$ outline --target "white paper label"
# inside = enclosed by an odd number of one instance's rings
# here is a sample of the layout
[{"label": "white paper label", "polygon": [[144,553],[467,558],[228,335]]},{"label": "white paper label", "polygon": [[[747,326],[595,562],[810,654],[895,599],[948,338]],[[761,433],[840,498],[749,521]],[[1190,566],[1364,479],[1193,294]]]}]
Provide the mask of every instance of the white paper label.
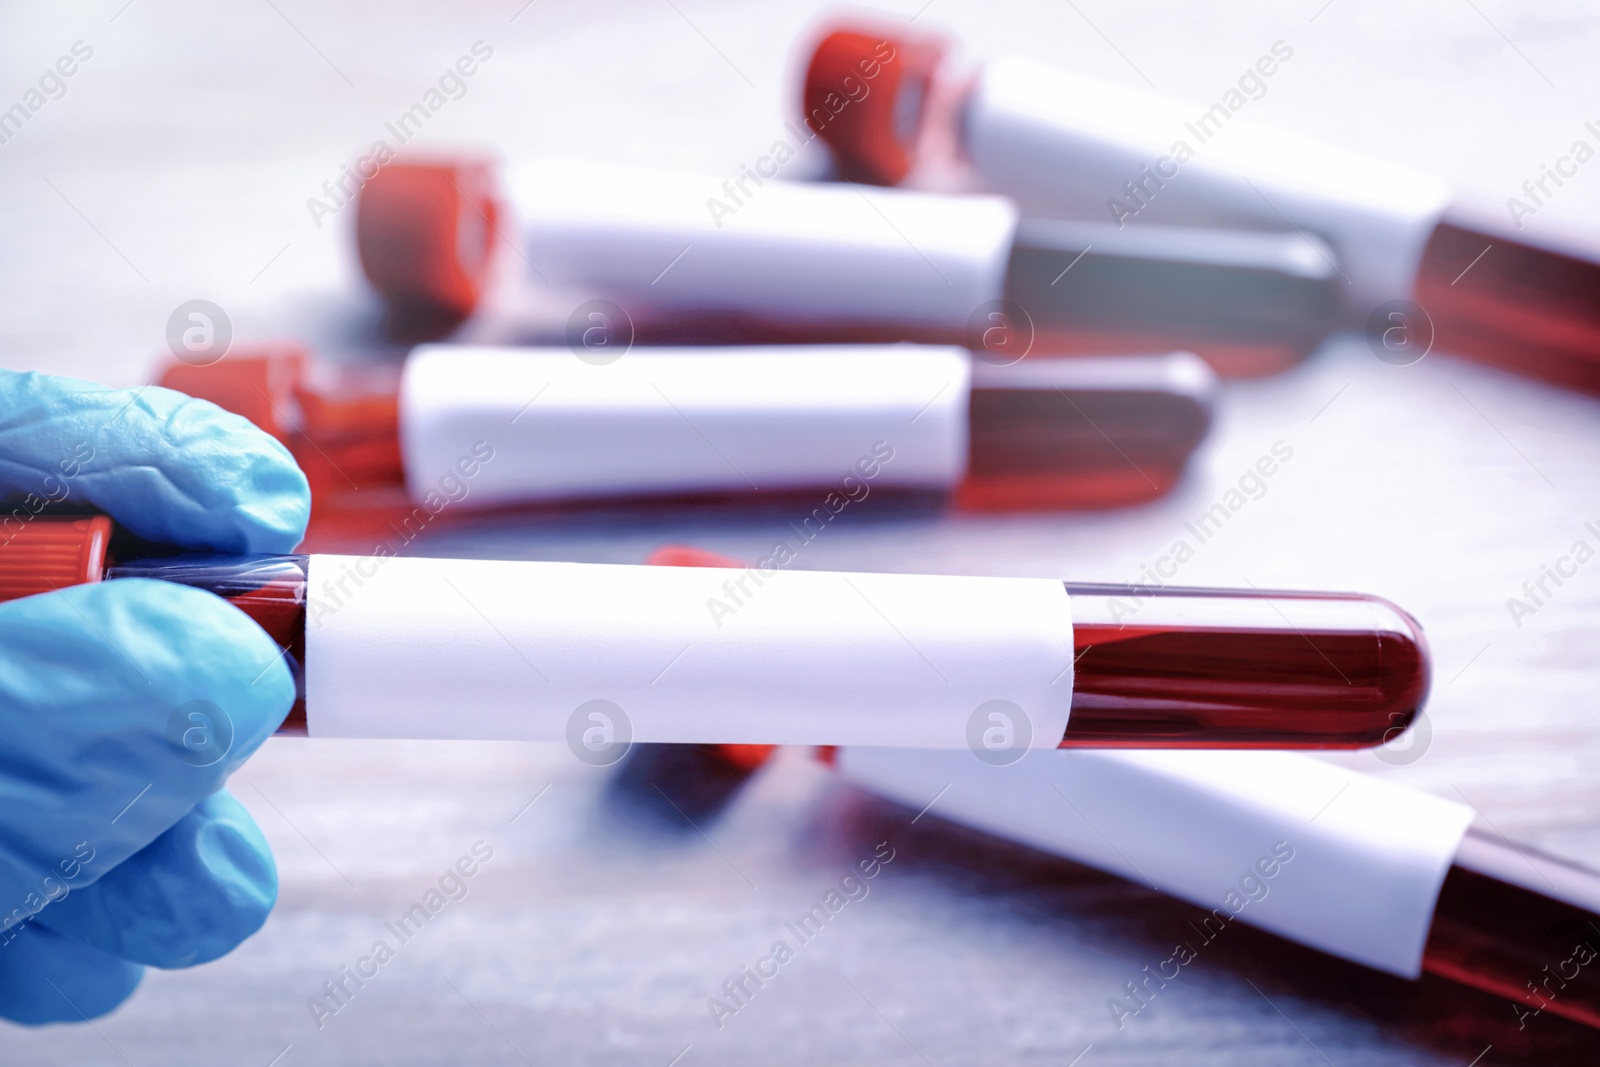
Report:
[{"label": "white paper label", "polygon": [[[965,753],[866,749],[841,750],[837,767],[849,779],[919,810],[939,795],[930,813],[1107,871],[1337,956],[1408,978],[1417,978],[1440,886],[1473,813],[1465,806],[1293,753],[1198,751],[1070,751],[1029,753],[1013,766],[991,767]],[[1204,953],[1200,934],[1190,947]]]},{"label": "white paper label", "polygon": [[1293,134],[1259,127],[1218,107],[1169,99],[1127,86],[1113,85],[1026,60],[1006,59],[987,64],[965,111],[965,145],[987,189],[1016,197],[1026,214],[1127,224],[1242,225],[1281,230],[1293,227],[1323,237],[1334,247],[1355,308],[1363,315],[1379,302],[1411,296],[1424,245],[1448,204],[1449,186],[1431,176],[1327,146]]},{"label": "white paper label", "polygon": [[473,503],[486,504],[578,497],[718,491],[746,492],[815,487],[853,499],[879,485],[947,490],[962,478],[967,463],[970,356],[962,349],[902,345],[733,348],[639,348],[604,366],[582,362],[568,350],[424,346],[412,352],[401,385],[401,440],[409,491],[420,502],[462,459],[492,453],[469,482]]},{"label": "white paper label", "polygon": [[693,568],[314,555],[311,560],[306,651],[308,733],[320,737],[563,740],[580,707],[604,700],[635,741],[650,742],[904,745],[967,748],[970,736],[985,759],[1014,759],[1026,747],[1054,747],[1064,734],[1071,699],[1073,647],[1069,600],[1055,580],[790,571]]},{"label": "white paper label", "polygon": [[953,197],[847,185],[770,181],[728,194],[725,178],[559,161],[541,161],[518,172],[512,194],[521,220],[526,259],[542,279],[618,302],[630,315],[732,313],[789,323],[904,325],[963,331],[975,310],[1001,297],[1016,221],[1011,202],[994,196]]}]

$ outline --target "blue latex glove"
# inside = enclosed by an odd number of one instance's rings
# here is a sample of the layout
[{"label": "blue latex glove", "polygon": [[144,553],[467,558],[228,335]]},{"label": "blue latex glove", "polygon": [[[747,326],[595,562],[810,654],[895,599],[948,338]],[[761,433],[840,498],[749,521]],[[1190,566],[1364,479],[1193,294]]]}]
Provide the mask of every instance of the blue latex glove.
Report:
[{"label": "blue latex glove", "polygon": [[[261,831],[221,784],[281,723],[294,699],[293,679],[274,642],[242,612],[209,592],[162,582],[128,578],[0,603],[0,1016],[27,1023],[83,1020],[108,1012],[130,995],[146,966],[184,967],[222,956],[260,927],[276,898],[276,870]],[[180,546],[243,553],[289,552],[303,536],[310,508],[308,484],[285,448],[244,419],[167,389],[111,390],[67,379],[0,371],[0,497],[21,503],[0,508],[0,533],[50,499],[92,505],[141,537]],[[168,738],[173,712],[192,701],[209,701],[231,720],[234,741],[226,756],[206,767]]]}]

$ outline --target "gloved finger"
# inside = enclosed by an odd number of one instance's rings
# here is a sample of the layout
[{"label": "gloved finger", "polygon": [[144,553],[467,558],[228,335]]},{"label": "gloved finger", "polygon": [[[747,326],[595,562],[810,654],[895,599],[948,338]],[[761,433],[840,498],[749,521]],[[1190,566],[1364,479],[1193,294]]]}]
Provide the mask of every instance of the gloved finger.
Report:
[{"label": "gloved finger", "polygon": [[0,934],[0,1016],[19,1023],[38,1025],[57,1022],[79,1022],[108,1013],[130,996],[142,978],[144,968],[93,947],[67,939],[31,923]]},{"label": "gloved finger", "polygon": [[[0,603],[0,929],[39,913],[48,901],[89,885],[175,825],[198,801],[219,789],[229,774],[275,730],[292,706],[295,686],[277,645],[246,615],[214,594],[177,584],[137,579],[120,579]],[[213,731],[213,743],[197,750],[183,743],[198,713]]]},{"label": "gloved finger", "polygon": [[129,961],[165,968],[187,967],[219,958],[261,928],[277,897],[277,872],[267,842],[245,808],[224,790],[204,799],[163,835],[92,885],[70,894],[43,910],[35,921],[45,928]]},{"label": "gloved finger", "polygon": [[158,387],[112,390],[73,379],[0,370],[0,496],[22,496],[22,503],[0,511],[0,520],[10,529],[50,503],[68,499],[98,507],[141,538],[179,546],[230,552],[288,552],[302,539],[309,514],[308,482],[285,447],[245,419],[209,403]]}]

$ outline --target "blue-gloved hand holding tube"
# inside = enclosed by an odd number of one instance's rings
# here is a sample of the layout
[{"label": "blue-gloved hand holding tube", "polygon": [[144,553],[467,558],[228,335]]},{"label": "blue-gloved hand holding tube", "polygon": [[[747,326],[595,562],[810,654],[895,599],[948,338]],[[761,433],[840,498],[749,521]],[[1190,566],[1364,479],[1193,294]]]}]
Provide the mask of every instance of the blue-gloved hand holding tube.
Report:
[{"label": "blue-gloved hand holding tube", "polygon": [[[110,1011],[130,995],[146,967],[186,967],[221,957],[260,927],[276,899],[277,875],[267,842],[241,805],[220,786],[276,728],[294,704],[294,680],[278,646],[241,611],[209,592],[164,582],[129,579],[74,587],[0,604],[0,1016],[26,1024],[86,1020]],[[0,370],[0,521],[0,542],[8,541],[38,513],[60,502],[101,510],[138,537],[191,549],[245,553],[287,552],[301,540],[309,514],[308,483],[284,448],[244,419],[166,389],[112,390],[68,379]]]}]

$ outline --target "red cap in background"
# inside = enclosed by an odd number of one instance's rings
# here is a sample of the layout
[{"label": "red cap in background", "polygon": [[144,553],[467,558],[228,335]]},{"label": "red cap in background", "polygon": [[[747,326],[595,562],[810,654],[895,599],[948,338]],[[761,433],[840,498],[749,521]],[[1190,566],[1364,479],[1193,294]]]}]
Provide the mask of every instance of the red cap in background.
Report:
[{"label": "red cap in background", "polygon": [[243,416],[281,442],[288,443],[294,431],[294,413],[297,408],[296,391],[305,378],[310,356],[304,346],[294,342],[270,342],[255,345],[234,347],[220,360],[202,366],[176,360],[165,367],[156,381],[157,385],[210,401],[226,410]]},{"label": "red cap in background", "polygon": [[357,204],[356,243],[365,276],[393,308],[459,320],[474,310],[483,294],[502,213],[495,187],[495,164],[487,159],[451,158],[431,160],[402,160],[383,165],[361,188]]},{"label": "red cap in background", "polygon": [[832,148],[840,176],[849,180],[884,185],[898,184],[911,169],[916,139],[934,76],[949,46],[944,37],[899,26],[881,28],[871,23],[859,23],[827,32],[817,44],[807,68],[802,94],[803,121]]}]

